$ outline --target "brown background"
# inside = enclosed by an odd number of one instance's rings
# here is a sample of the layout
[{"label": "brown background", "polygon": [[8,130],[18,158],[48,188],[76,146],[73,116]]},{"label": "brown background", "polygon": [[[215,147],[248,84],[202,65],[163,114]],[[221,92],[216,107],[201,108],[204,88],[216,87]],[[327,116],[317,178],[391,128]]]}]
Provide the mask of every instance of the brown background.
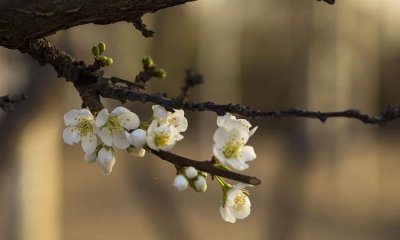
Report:
[{"label": "brown background", "polygon": [[[251,188],[252,213],[247,219],[234,224],[224,223],[218,212],[221,193],[216,183],[209,181],[209,190],[201,195],[192,191],[178,192],[171,186],[175,172],[173,166],[149,155],[142,159],[133,158],[117,150],[117,162],[111,176],[103,177],[97,166],[83,163],[83,151],[77,145],[72,147],[62,143],[63,113],[80,106],[79,98],[72,86],[57,78],[50,67],[40,67],[30,57],[14,51],[1,49],[0,54],[0,94],[27,92],[31,98],[11,114],[1,113],[0,134],[0,239],[79,239],[268,239],[275,240],[400,239],[400,159],[400,126],[397,120],[384,127],[365,125],[354,120],[332,119],[323,124],[316,120],[294,119],[259,119],[251,121],[260,128],[249,143],[254,146],[258,157],[246,173],[257,176],[263,181],[262,185]],[[171,97],[178,93],[187,67],[205,74],[205,84],[192,92],[191,100],[200,101],[210,100],[221,103],[238,102],[263,110],[271,110],[299,107],[312,110],[333,111],[355,108],[375,115],[387,106],[399,104],[400,44],[400,4],[395,0],[339,0],[333,7],[317,1],[261,0],[203,0],[146,16],[143,21],[157,33],[153,39],[144,39],[130,24],[122,23],[106,26],[85,25],[51,36],[49,40],[79,59],[91,62],[90,47],[100,41],[107,42],[106,55],[114,58],[114,65],[106,69],[106,75],[132,79],[140,68],[140,60],[143,55],[153,55],[157,65],[168,70],[167,80],[152,80],[150,92],[167,91]],[[212,134],[216,127],[214,113],[188,113],[189,127],[184,139],[172,151],[196,159],[209,159],[212,149]],[[151,115],[150,104],[128,104],[144,120]],[[109,108],[116,106],[117,102],[106,102]]]}]

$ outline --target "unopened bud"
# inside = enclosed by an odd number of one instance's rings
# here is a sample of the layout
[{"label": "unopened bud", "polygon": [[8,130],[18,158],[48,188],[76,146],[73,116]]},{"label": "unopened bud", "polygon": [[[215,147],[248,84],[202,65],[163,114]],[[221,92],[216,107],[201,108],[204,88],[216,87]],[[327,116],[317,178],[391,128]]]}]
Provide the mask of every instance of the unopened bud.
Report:
[{"label": "unopened bud", "polygon": [[163,69],[160,69],[155,72],[155,76],[158,78],[165,78],[167,76],[167,72]]},{"label": "unopened bud", "polygon": [[92,49],[92,53],[95,57],[99,56],[100,52],[100,50],[97,46],[93,46]]},{"label": "unopened bud", "polygon": [[106,49],[106,44],[104,42],[100,42],[97,47],[99,48],[100,54],[104,52]]}]

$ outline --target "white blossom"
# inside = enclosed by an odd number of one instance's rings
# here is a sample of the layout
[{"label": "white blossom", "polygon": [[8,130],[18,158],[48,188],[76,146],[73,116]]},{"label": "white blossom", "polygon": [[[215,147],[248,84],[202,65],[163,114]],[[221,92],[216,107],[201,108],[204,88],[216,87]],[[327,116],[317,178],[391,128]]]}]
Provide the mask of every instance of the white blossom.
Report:
[{"label": "white blossom", "polygon": [[205,192],[207,189],[207,185],[206,178],[202,176],[198,176],[195,180],[194,182],[195,190],[198,192]]},{"label": "white blossom", "polygon": [[167,124],[163,124],[159,125],[157,120],[153,120],[147,130],[147,136],[146,141],[148,146],[152,149],[158,151],[158,150],[169,151],[175,144],[178,138],[179,134],[175,127],[172,126]]},{"label": "white blossom", "polygon": [[254,134],[258,127],[257,126],[250,130],[250,129],[252,125],[245,119],[236,119],[236,117],[229,113],[228,113],[223,116],[218,116],[217,119],[217,123],[218,127],[222,127],[229,131],[234,128],[241,128],[246,129],[249,133],[249,137],[250,137]]},{"label": "white blossom", "polygon": [[173,113],[166,110],[163,106],[158,105],[154,105],[152,106],[153,112],[153,118],[156,119],[159,124],[165,124],[170,125],[176,128],[177,132],[179,133],[178,136],[177,141],[178,141],[184,138],[183,137],[180,133],[186,131],[188,126],[188,122],[184,115],[184,111],[182,110],[176,109],[175,108]]},{"label": "white blossom", "polygon": [[96,148],[97,144],[97,138],[95,134],[94,118],[91,112],[87,109],[80,109],[78,110],[72,110],[68,112],[64,115],[64,120],[66,127],[63,132],[63,136],[64,142],[71,145],[75,143],[81,142],[82,148],[87,155],[94,152]]},{"label": "white blossom", "polygon": [[193,179],[194,178],[198,175],[198,171],[193,167],[190,166],[190,167],[185,168],[184,172],[186,177],[189,179]]},{"label": "white blossom", "polygon": [[184,111],[182,110],[174,109],[174,112],[169,114],[168,121],[169,123],[175,127],[178,131],[179,132],[184,132],[186,131],[188,126],[188,122],[184,115]]},{"label": "white blossom", "polygon": [[97,164],[101,167],[101,170],[104,175],[107,175],[111,173],[112,169],[115,164],[115,159],[114,154],[112,148],[107,147],[103,147],[98,151],[96,160]]},{"label": "white blossom", "polygon": [[222,202],[220,209],[220,213],[223,219],[228,222],[235,223],[237,219],[243,219],[250,215],[251,209],[250,210],[251,205],[250,201],[247,195],[249,193],[243,188],[250,185],[240,183],[227,190],[226,194],[224,198],[225,202]]},{"label": "white blossom", "polygon": [[160,123],[166,123],[169,113],[163,106],[157,105],[153,105],[152,107],[153,113],[153,117]]},{"label": "white blossom", "polygon": [[182,175],[177,175],[174,180],[173,185],[178,191],[182,191],[186,190],[189,184],[187,178]]},{"label": "white blossom", "polygon": [[141,129],[135,129],[135,130],[131,132],[128,136],[128,139],[129,141],[134,147],[139,149],[143,147],[146,142],[146,135],[147,135],[145,130]]},{"label": "white blossom", "polygon": [[244,128],[240,127],[230,127],[228,122],[226,125],[230,128],[220,127],[215,131],[213,139],[214,140],[213,153],[216,158],[221,162],[237,170],[244,170],[249,167],[246,162],[254,160],[256,157],[253,147],[245,145],[249,138],[249,131]]},{"label": "white blossom", "polygon": [[123,107],[116,107],[110,114],[107,109],[102,109],[98,114],[96,118],[96,125],[99,130],[98,133],[99,136],[105,145],[110,146],[114,146],[121,149],[125,149],[131,144],[128,140],[128,135],[127,130],[132,130],[137,128],[140,124],[139,117],[134,113]]}]

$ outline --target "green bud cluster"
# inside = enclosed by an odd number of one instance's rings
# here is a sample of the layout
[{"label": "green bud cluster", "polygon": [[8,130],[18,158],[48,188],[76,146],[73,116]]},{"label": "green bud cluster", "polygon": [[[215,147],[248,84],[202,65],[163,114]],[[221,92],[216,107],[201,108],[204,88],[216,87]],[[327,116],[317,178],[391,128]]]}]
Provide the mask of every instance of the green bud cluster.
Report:
[{"label": "green bud cluster", "polygon": [[106,44],[103,42],[99,42],[97,46],[93,46],[92,49],[92,53],[94,56],[96,61],[97,60],[102,62],[107,66],[109,66],[113,64],[113,59],[109,57],[105,56],[102,56],[102,54],[106,49]]},{"label": "green bud cluster", "polygon": [[153,60],[150,56],[144,56],[142,59],[143,68],[147,70],[151,70],[154,77],[162,79],[162,78],[166,78],[167,74],[167,72],[163,69],[156,69],[156,66]]}]

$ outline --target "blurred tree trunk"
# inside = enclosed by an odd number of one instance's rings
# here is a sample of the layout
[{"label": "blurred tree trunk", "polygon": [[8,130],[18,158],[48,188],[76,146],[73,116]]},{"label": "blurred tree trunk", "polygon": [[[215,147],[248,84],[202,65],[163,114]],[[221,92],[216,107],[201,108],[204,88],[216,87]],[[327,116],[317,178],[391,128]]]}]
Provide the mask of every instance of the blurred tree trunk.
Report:
[{"label": "blurred tree trunk", "polygon": [[[269,211],[268,229],[266,233],[266,239],[281,240],[287,240],[296,239],[299,227],[302,219],[304,206],[305,178],[311,163],[309,158],[311,149],[310,142],[307,141],[307,131],[305,121],[298,120],[292,122],[288,136],[288,142],[286,156],[281,162],[277,174]],[[287,7],[290,12],[291,16],[289,20],[290,36],[290,43],[291,59],[287,59],[291,61],[290,74],[290,89],[294,85],[296,90],[295,94],[289,95],[292,97],[291,102],[295,102],[299,106],[304,106],[305,100],[305,93],[307,93],[308,65],[307,58],[312,46],[310,42],[312,27],[312,21],[313,11],[311,2],[292,2]]]},{"label": "blurred tree trunk", "polygon": [[[318,109],[322,111],[330,109],[333,111],[341,109],[354,108],[375,114],[379,105],[379,74],[380,6],[380,1],[360,1],[344,2],[337,5],[335,13],[322,11],[319,6],[314,7],[313,31],[309,56],[309,75],[307,83],[308,89],[307,100],[309,109]],[[322,200],[333,207],[327,211],[329,215],[323,217],[331,220],[338,219],[349,219],[350,222],[338,222],[334,238],[342,238],[356,233],[351,231],[346,232],[345,227],[352,222],[362,222],[362,215],[367,214],[373,219],[378,202],[380,170],[376,132],[356,122],[345,119],[338,119],[334,121],[328,121],[322,131],[321,124],[312,121],[306,122],[309,130],[308,141],[313,148],[309,156],[315,168],[325,173],[322,180],[310,178],[307,189],[316,189],[325,193],[325,199],[308,199],[308,211],[316,211]],[[337,189],[331,193],[323,189]],[[310,236],[305,233],[307,239],[319,236]],[[302,221],[305,225],[308,221]]]},{"label": "blurred tree trunk", "polygon": [[[212,0],[205,0],[200,3],[198,7],[199,34],[197,39],[198,43],[198,69],[205,77],[205,81],[201,88],[201,99],[213,101],[221,103],[233,103],[241,101],[241,55],[244,18],[248,2],[239,0],[222,0],[218,1]],[[216,122],[214,114],[213,116],[201,116],[199,142],[211,142],[213,136],[209,137],[216,128]],[[198,148],[203,157],[210,157],[212,153],[210,151],[210,144],[201,144]]]}]

